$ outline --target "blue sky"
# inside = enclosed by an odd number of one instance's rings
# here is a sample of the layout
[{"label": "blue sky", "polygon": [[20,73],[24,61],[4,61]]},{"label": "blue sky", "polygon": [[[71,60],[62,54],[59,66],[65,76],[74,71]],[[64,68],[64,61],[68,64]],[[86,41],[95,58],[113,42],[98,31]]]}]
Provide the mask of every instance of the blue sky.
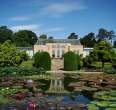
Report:
[{"label": "blue sky", "polygon": [[52,36],[56,38],[65,38],[72,32],[74,32],[80,36],[78,37],[82,37],[90,32],[93,32],[97,34],[99,28],[105,28],[109,30],[114,30],[116,33],[116,0],[0,0],[0,26],[4,25],[8,26],[11,30],[17,31],[23,29],[28,29],[34,31],[38,36],[41,34],[47,34],[48,36]]}]

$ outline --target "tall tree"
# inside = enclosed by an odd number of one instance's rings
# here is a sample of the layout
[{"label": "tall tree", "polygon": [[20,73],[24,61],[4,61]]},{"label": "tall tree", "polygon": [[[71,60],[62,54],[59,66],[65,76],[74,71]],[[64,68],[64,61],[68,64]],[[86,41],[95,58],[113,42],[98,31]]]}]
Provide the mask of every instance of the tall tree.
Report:
[{"label": "tall tree", "polygon": [[71,33],[68,37],[68,39],[78,39],[78,35],[75,34],[77,33]]},{"label": "tall tree", "polygon": [[96,43],[96,41],[94,33],[90,32],[92,33],[90,33],[82,38],[80,40],[81,44],[85,47],[93,47]]},{"label": "tall tree", "polygon": [[[97,55],[97,61],[98,61],[102,62],[102,66],[104,69],[104,63],[106,62],[110,62],[111,61],[111,57],[113,50],[112,46],[106,41],[100,41],[99,43],[95,45],[93,51],[92,52],[92,56],[90,57],[94,58],[94,55],[96,57]],[[91,54],[90,53],[90,55],[91,55]]]},{"label": "tall tree", "polygon": [[26,47],[34,45],[37,41],[37,37],[35,33],[29,30],[21,30],[17,32],[14,34],[14,41],[16,44],[16,46],[21,47]]},{"label": "tall tree", "polygon": [[112,40],[112,38],[116,37],[114,31],[113,30],[109,31],[103,28],[100,28],[97,36],[98,40],[98,42],[102,40],[109,39],[107,40]]},{"label": "tall tree", "polygon": [[1,26],[0,29],[0,43],[2,43],[6,41],[7,40],[12,40],[12,34],[13,34],[12,30],[8,29],[7,26]]}]

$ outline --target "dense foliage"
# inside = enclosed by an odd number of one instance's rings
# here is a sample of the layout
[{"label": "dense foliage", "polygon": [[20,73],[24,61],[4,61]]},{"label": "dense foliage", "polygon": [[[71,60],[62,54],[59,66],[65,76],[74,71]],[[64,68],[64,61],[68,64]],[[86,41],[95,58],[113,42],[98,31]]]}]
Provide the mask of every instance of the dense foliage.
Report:
[{"label": "dense foliage", "polygon": [[102,40],[109,39],[110,40],[115,37],[115,35],[114,31],[111,30],[111,31],[106,30],[108,29],[100,28],[97,36],[98,42]]},{"label": "dense foliage", "polygon": [[17,32],[16,32],[13,37],[13,39],[16,44],[16,46],[21,47],[27,47],[31,46],[35,44],[37,40],[37,37],[35,33],[31,31],[27,30],[21,30]]},{"label": "dense foliage", "polygon": [[89,34],[80,39],[81,44],[85,47],[93,47],[96,43],[96,41],[94,33],[89,33]]},{"label": "dense foliage", "polygon": [[95,45],[93,51],[88,55],[90,56],[85,56],[87,57],[83,58],[83,66],[89,68],[93,66],[91,65],[95,62],[101,62],[102,64],[102,68],[104,68],[104,64],[107,62],[112,63],[113,67],[115,67],[115,60],[116,62],[115,57],[116,59],[115,55],[116,57],[116,53],[113,49],[113,48],[107,41],[103,40],[104,41],[101,41],[97,44]]},{"label": "dense foliage", "polygon": [[28,75],[26,76],[30,75],[34,75],[45,74],[46,73],[45,70],[40,68],[41,69],[31,68],[25,68],[21,67],[23,68],[19,67],[21,68],[17,67],[3,67],[5,68],[0,68],[0,76],[10,76],[8,75],[13,76],[17,76],[15,75],[23,76]]},{"label": "dense foliage", "polygon": [[51,60],[50,56],[48,52],[42,52],[40,56],[40,67],[44,68],[46,70],[51,70]]},{"label": "dense foliage", "polygon": [[40,52],[42,53],[37,52],[34,56],[34,66],[38,68],[44,68],[46,70],[51,70],[51,60],[50,56],[48,52]]},{"label": "dense foliage", "polygon": [[12,30],[8,29],[7,26],[1,26],[0,29],[0,43],[2,43],[6,41],[7,40],[12,40],[12,36],[13,34]]},{"label": "dense foliage", "polygon": [[78,35],[75,34],[77,33],[72,33],[66,38],[71,39],[78,39]]},{"label": "dense foliage", "polygon": [[80,70],[81,68],[81,58],[77,53],[76,55],[77,59],[76,57],[77,63],[77,70]]},{"label": "dense foliage", "polygon": [[37,68],[41,67],[40,66],[40,55],[41,53],[40,52],[36,52],[34,55],[33,60],[34,58],[34,61],[33,66]]},{"label": "dense foliage", "polygon": [[21,30],[15,33],[13,33],[13,31],[6,26],[1,26],[0,29],[0,43],[4,43],[5,41],[9,40],[13,41],[16,45],[16,46],[21,47],[26,47],[31,46],[35,44],[37,40],[37,37],[35,33],[29,30]]},{"label": "dense foliage", "polygon": [[47,39],[47,35],[43,34],[38,37],[41,39]]},{"label": "dense foliage", "polygon": [[[110,62],[111,61],[111,57],[113,49],[111,45],[106,41],[103,41],[99,42],[96,46],[95,44],[94,49],[92,53],[93,55],[94,57],[94,55],[98,57],[97,58],[96,57],[97,61],[101,61],[102,62],[102,66],[104,69],[104,63],[106,62]],[[91,54],[90,53],[90,55],[91,55]]]},{"label": "dense foliage", "polygon": [[1,67],[10,66],[16,66],[20,64],[22,63],[20,62],[27,60],[28,58],[28,54],[27,56],[26,52],[19,52],[15,46],[16,45],[11,42],[11,41],[7,41],[2,44],[0,44],[0,65]]}]

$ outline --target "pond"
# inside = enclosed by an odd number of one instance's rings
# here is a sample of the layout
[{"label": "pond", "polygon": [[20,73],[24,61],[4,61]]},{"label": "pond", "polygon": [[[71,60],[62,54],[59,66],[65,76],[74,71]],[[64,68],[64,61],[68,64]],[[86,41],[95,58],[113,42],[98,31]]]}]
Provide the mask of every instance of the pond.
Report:
[{"label": "pond", "polygon": [[75,110],[87,110],[86,103],[87,105],[90,101],[91,100],[80,94],[78,95],[71,95],[63,94],[59,94],[57,95],[47,95],[39,97],[28,97],[23,100],[12,103],[12,102],[8,104],[4,104],[0,106],[1,109],[4,110],[70,110],[71,108]]},{"label": "pond", "polygon": [[45,94],[41,96],[36,97],[30,96],[31,97],[26,97],[22,100],[18,100],[12,101],[6,104],[0,104],[0,110],[116,110],[116,91],[99,91],[94,94],[94,98],[93,99],[89,99],[89,98],[85,96],[85,94],[53,94]]},{"label": "pond", "polygon": [[13,77],[5,77],[0,79],[0,110],[116,110],[116,77],[115,75],[101,74],[66,74],[68,75],[64,75],[64,77],[40,77],[36,76],[32,77],[33,76]]}]

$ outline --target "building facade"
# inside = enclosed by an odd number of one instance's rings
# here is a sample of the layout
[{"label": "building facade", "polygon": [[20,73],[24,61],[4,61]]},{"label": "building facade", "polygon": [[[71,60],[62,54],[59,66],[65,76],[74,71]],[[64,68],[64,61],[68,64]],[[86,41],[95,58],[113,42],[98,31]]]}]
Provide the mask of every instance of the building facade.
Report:
[{"label": "building facade", "polygon": [[16,48],[20,51],[25,51],[31,58],[33,55],[33,48],[31,47],[18,47]]},{"label": "building facade", "polygon": [[34,45],[34,53],[39,52],[37,51],[41,52],[45,51],[49,53],[52,59],[53,58],[62,58],[62,57],[66,52],[71,51],[75,52],[75,53],[80,55],[83,54],[83,47],[80,43],[78,39],[38,39],[37,43]]},{"label": "building facade", "polygon": [[83,48],[83,57],[85,57],[90,54],[91,51],[93,51],[93,48]]}]

